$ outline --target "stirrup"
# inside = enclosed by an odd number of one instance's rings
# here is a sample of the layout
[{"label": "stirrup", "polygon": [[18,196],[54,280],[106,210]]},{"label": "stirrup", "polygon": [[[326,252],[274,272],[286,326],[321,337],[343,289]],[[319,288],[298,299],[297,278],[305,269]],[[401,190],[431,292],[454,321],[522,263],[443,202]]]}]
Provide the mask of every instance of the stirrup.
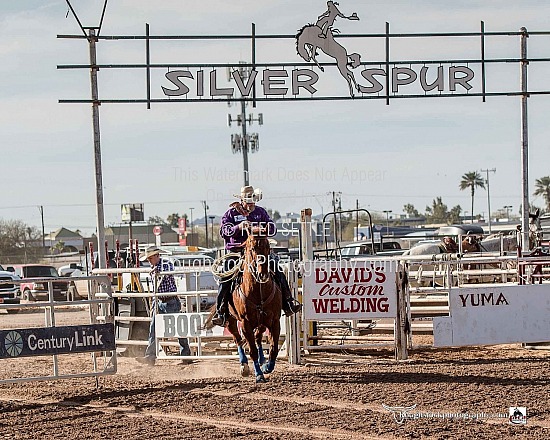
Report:
[{"label": "stirrup", "polygon": [[296,313],[302,310],[303,305],[296,300],[292,298],[291,298],[287,300],[285,300],[285,305],[284,312],[286,316],[291,316]]},{"label": "stirrup", "polygon": [[225,324],[227,319],[226,318],[225,313],[221,312],[216,312],[216,313],[212,319],[211,321],[213,325],[219,326],[223,327]]}]

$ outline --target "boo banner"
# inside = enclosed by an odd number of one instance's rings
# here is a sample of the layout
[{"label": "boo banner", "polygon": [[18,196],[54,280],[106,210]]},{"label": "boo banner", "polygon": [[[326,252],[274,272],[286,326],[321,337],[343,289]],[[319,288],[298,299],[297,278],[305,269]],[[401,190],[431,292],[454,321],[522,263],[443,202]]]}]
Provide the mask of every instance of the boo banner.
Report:
[{"label": "boo banner", "polygon": [[393,318],[397,317],[397,307],[396,266],[395,262],[380,260],[354,260],[305,262],[302,268],[303,280],[303,291],[304,315],[306,320],[329,320],[352,319]]}]

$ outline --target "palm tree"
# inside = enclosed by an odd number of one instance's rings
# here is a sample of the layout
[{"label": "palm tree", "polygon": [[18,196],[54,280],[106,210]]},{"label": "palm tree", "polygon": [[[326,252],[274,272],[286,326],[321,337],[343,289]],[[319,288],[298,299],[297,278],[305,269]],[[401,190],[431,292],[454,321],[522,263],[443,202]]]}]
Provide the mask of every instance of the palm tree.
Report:
[{"label": "palm tree", "polygon": [[471,222],[473,225],[474,211],[474,196],[476,187],[485,188],[485,182],[477,171],[471,171],[473,172],[468,172],[463,175],[459,186],[460,190],[464,190],[470,187],[471,191]]},{"label": "palm tree", "polygon": [[533,195],[536,196],[541,195],[546,203],[546,207],[547,211],[550,211],[550,176],[547,176],[536,179],[535,184],[536,189]]}]

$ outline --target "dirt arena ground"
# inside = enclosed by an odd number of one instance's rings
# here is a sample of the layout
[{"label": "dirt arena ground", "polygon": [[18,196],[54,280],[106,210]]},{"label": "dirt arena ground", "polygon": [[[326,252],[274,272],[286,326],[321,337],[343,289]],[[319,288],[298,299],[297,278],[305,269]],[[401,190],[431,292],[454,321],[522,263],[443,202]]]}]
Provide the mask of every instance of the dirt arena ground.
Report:
[{"label": "dirt arena ground", "polygon": [[[411,351],[409,361],[395,362],[391,351],[380,350],[354,353],[319,353],[303,356],[303,365],[291,366],[282,359],[267,383],[256,385],[252,377],[241,378],[237,360],[202,360],[189,365],[178,364],[174,361],[160,361],[153,367],[140,364],[134,358],[118,357],[118,374],[99,378],[85,378],[43,382],[39,381],[0,385],[0,439],[103,439],[107,438],[194,439],[384,439],[407,438],[436,439],[501,439],[516,438],[545,440],[550,438],[550,350],[525,350],[518,345],[443,350],[427,349]],[[51,356],[0,361],[0,378],[45,374],[51,371]],[[428,416],[432,413],[461,413],[463,417],[409,419],[399,425],[383,406],[416,406],[412,413]],[[60,372],[84,371],[91,362],[88,355],[59,356]],[[505,417],[512,406],[527,407],[527,425],[512,425]],[[472,418],[481,412],[490,418]]]}]

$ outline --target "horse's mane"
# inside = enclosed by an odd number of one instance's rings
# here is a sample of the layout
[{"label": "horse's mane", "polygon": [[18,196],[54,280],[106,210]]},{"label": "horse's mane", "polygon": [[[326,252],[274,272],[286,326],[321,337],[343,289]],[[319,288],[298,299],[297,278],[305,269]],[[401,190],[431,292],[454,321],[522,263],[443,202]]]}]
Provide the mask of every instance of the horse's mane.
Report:
[{"label": "horse's mane", "polygon": [[256,236],[252,234],[251,233],[245,242],[245,250],[253,249],[261,243],[265,242],[267,246],[262,248],[262,251],[266,251],[266,253],[269,253],[270,247],[267,237],[261,236]]},{"label": "horse's mane", "polygon": [[308,23],[298,30],[296,36],[296,41],[295,43],[297,52],[299,55],[298,47],[299,49],[299,40],[303,33],[306,28],[309,27],[315,26],[314,24],[310,23]]}]

